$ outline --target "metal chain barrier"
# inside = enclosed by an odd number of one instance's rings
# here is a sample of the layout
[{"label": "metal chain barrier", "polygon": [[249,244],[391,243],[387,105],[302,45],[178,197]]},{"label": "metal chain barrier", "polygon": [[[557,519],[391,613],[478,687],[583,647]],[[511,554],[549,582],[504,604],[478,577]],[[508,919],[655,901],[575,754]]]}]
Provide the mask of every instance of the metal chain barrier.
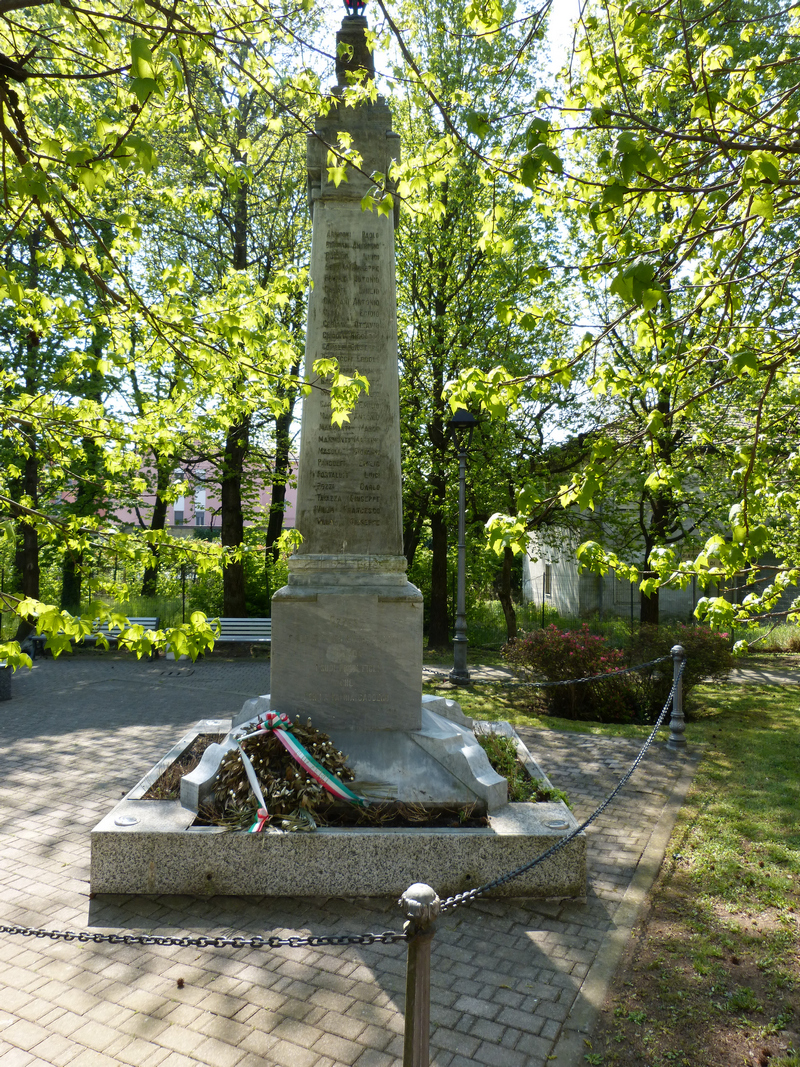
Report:
[{"label": "metal chain barrier", "polygon": [[451,910],[455,908],[472,902],[492,890],[509,882],[538,865],[565,847],[598,818],[629,780],[644,757],[670,709],[675,691],[682,676],[686,663],[684,659],[674,679],[673,684],[664,706],[651,732],[630,768],[620,780],[615,788],[590,816],[577,828],[531,861],[505,874],[482,886],[448,898],[441,903],[441,911]]},{"label": "metal chain barrier", "polygon": [[[499,685],[505,687],[549,688],[573,685],[607,679],[641,670],[671,659],[669,654],[649,661],[626,668],[613,671],[575,679],[546,682],[509,681],[495,680],[470,681],[470,686],[481,685]],[[443,672],[427,671],[423,668],[423,677],[445,680],[449,680],[449,674]]]},{"label": "metal chain barrier", "polygon": [[290,948],[328,946],[386,944],[407,941],[409,935],[405,932],[389,931],[349,935],[321,935],[278,937],[274,936],[232,937],[179,937],[155,935],[111,934],[51,930],[13,926],[0,925],[0,933],[58,940],[91,943],[129,944],[211,948],[231,947],[238,948]]}]

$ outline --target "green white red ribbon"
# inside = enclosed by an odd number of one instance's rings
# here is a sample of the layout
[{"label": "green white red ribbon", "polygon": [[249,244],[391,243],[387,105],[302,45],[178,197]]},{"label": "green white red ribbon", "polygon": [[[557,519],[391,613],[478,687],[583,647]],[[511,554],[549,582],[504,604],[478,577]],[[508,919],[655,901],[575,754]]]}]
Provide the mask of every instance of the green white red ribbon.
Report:
[{"label": "green white red ribbon", "polygon": [[368,801],[351,790],[316,760],[311,755],[293,734],[291,721],[285,714],[270,711],[260,717],[255,729],[237,740],[245,771],[259,805],[256,822],[250,827],[248,832],[262,832],[270,818],[255,772],[249,759],[240,743],[265,731],[272,731],[280,742],[303,770],[317,781],[336,798],[361,806],[367,806]]}]

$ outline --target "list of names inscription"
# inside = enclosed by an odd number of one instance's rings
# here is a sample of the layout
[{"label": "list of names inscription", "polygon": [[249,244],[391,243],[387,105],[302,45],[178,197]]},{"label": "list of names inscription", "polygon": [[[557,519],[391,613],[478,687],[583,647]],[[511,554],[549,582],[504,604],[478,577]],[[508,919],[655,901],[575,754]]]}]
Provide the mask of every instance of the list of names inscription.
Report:
[{"label": "list of names inscription", "polygon": [[344,374],[362,373],[369,381],[369,392],[362,395],[348,421],[340,427],[332,425],[330,394],[320,390],[312,403],[317,418],[309,419],[315,438],[304,438],[299,525],[305,540],[301,552],[330,551],[332,545],[347,554],[393,554],[401,550],[397,542],[400,512],[399,475],[396,444],[398,411],[392,397],[397,395],[395,322],[394,302],[387,308],[386,294],[395,281],[391,278],[392,230],[362,215],[357,224],[346,229],[341,222],[324,230],[324,253],[317,249],[316,264],[320,270],[312,298],[316,340],[314,358],[335,358]]}]

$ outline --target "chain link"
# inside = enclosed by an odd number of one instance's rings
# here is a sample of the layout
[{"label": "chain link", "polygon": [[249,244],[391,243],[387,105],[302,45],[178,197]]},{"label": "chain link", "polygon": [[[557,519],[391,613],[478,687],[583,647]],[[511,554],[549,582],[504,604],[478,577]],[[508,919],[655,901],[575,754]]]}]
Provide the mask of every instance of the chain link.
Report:
[{"label": "chain link", "polygon": [[83,943],[96,943],[212,948],[232,947],[237,948],[290,948],[353,945],[390,944],[409,940],[406,932],[386,931],[379,933],[336,935],[319,935],[279,937],[275,936],[229,937],[144,935],[91,933],[86,931],[64,931],[0,925],[0,933]]},{"label": "chain link", "polygon": [[448,898],[442,902],[440,910],[445,911],[470,903],[494,889],[506,884],[537,866],[556,853],[564,848],[598,818],[628,781],[639,765],[656,736],[670,708],[677,683],[682,676],[686,663],[684,658],[664,706],[651,732],[631,766],[614,789],[588,818],[575,830],[529,862],[505,874],[482,886]]},{"label": "chain link", "polygon": [[[498,685],[505,687],[551,688],[579,684],[601,680],[606,680],[613,677],[638,671],[653,666],[671,659],[671,655],[667,655],[627,668],[575,679],[546,682],[489,680],[470,681],[470,686],[481,685]],[[423,678],[429,678],[449,680],[449,674],[442,672],[431,671],[423,667]]]}]

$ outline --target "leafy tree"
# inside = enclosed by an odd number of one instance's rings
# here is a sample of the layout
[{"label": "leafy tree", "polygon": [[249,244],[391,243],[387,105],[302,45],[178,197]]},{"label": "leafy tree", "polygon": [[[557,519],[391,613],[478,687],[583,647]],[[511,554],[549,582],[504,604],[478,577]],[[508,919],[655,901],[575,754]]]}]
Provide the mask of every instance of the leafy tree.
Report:
[{"label": "leafy tree", "polygon": [[[213,294],[231,272],[242,272],[258,292],[274,291],[273,322],[263,330],[263,349],[255,375],[243,367],[215,389],[212,418],[201,414],[198,426],[206,437],[194,442],[194,450],[217,468],[221,499],[221,544],[238,552],[224,567],[223,612],[237,617],[246,614],[245,570],[239,551],[243,542],[246,486],[254,444],[275,425],[274,484],[280,498],[289,472],[289,431],[299,390],[300,310],[304,301],[309,232],[305,206],[305,175],[297,126],[293,130],[254,88],[229,87],[210,72],[196,72],[196,106],[193,122],[167,176],[165,194],[178,221],[164,220],[158,231],[177,238],[159,247],[158,266],[170,257],[191,265],[195,292]],[[277,362],[279,352],[285,374],[276,384],[257,371]],[[283,514],[277,499],[274,514],[279,523]],[[274,546],[283,525],[271,531]],[[234,336],[229,343],[233,355],[239,343]],[[199,178],[203,193],[194,191]]]},{"label": "leafy tree", "polygon": [[[448,644],[448,529],[454,523],[457,482],[455,453],[448,445],[447,425],[452,412],[444,393],[445,385],[468,368],[480,353],[480,366],[486,371],[499,364],[503,378],[525,373],[543,359],[558,330],[540,261],[540,246],[549,240],[518,186],[499,173],[483,172],[475,153],[499,157],[515,136],[498,118],[494,127],[487,109],[512,111],[515,91],[527,88],[532,80],[527,68],[516,71],[500,89],[484,72],[485,65],[505,62],[512,56],[516,40],[476,41],[467,34],[463,12],[438,5],[422,9],[410,3],[403,8],[404,33],[415,42],[431,79],[436,79],[442,93],[440,110],[415,82],[394,102],[406,160],[398,173],[398,193],[404,200],[397,240],[401,370],[401,412],[405,456],[404,479],[405,552],[411,564],[421,537],[430,537],[431,555],[428,643],[434,647]],[[486,425],[480,444],[495,466],[494,477],[481,478],[472,466],[470,495],[476,520],[510,503],[497,479],[516,466],[514,432]],[[548,323],[536,342],[517,326],[509,304],[530,297],[538,284],[540,301],[550,304]],[[451,135],[450,125],[462,121],[470,132],[470,152]]]},{"label": "leafy tree", "polygon": [[[159,240],[147,186],[164,186],[165,147],[186,128],[186,116],[201,111],[210,76],[242,97],[246,84],[271,104],[270,133],[278,139],[284,115],[302,125],[317,106],[316,78],[292,52],[294,36],[308,24],[303,7],[283,10],[229,0],[210,8],[198,3],[170,12],[147,0],[123,15],[102,1],[84,9],[23,0],[8,0],[0,5],[0,96],[6,218],[16,240],[37,236],[36,270],[69,273],[84,279],[93,292],[55,301],[11,262],[0,271],[2,310],[22,324],[35,345],[56,344],[69,366],[65,379],[79,381],[98,362],[83,341],[101,329],[108,340],[100,374],[110,367],[127,380],[134,365],[143,391],[164,373],[174,385],[170,396],[126,421],[113,419],[94,401],[50,388],[34,393],[20,387],[13,368],[4,360],[2,384],[11,403],[4,411],[4,427],[19,438],[28,425],[26,455],[46,433],[54,460],[53,478],[66,482],[71,443],[91,437],[101,444],[108,479],[129,472],[133,490],[146,487],[138,472],[147,448],[169,422],[175,435],[195,432],[219,383],[260,380],[262,405],[275,416],[287,410],[287,386],[296,359],[277,318],[295,281],[272,275],[268,285],[232,270],[203,291],[195,285],[188,265],[174,258],[154,285],[144,265]],[[133,540],[126,547],[116,531],[98,530],[102,523],[60,518],[23,485],[24,538],[51,536],[44,531],[68,531],[77,553],[98,551],[113,539],[118,552],[151,553]],[[209,144],[206,153],[232,194],[252,183],[242,144],[229,144],[242,158],[223,158],[221,145]],[[83,626],[37,603],[33,573],[21,599],[7,596],[5,602],[47,629]],[[168,551],[203,553],[206,564],[236,564],[240,550],[186,544]],[[333,375],[333,407],[350,405],[357,391],[348,379]],[[161,529],[142,533],[145,543],[167,549]],[[219,428],[235,424],[229,410]]]},{"label": "leafy tree", "polygon": [[[595,359],[594,388],[629,405],[648,394],[653,400],[621,449],[612,432],[598,434],[584,473],[564,487],[561,501],[589,507],[609,483],[609,468],[625,464],[646,474],[655,547],[646,560],[643,592],[651,595],[662,582],[716,579],[754,565],[794,509],[786,468],[793,470],[796,440],[784,444],[785,463],[775,468],[765,428],[778,408],[795,424],[798,363],[794,316],[796,251],[792,231],[796,192],[797,38],[792,11],[724,0],[712,6],[672,2],[653,8],[604,0],[584,9],[563,100],[532,116],[526,148],[503,163],[531,187],[533,197],[570,213],[591,237],[572,264],[583,280],[605,294],[606,318],[587,305],[581,318],[593,324],[580,344],[551,365],[554,376],[570,376],[582,355]],[[725,478],[734,492],[727,516],[712,508],[697,530],[702,550],[683,561],[668,543],[681,502],[683,472],[669,459],[670,448],[692,442],[697,459],[690,465],[697,493],[710,493]],[[781,536],[787,563],[752,609],[769,611],[782,587],[798,576],[796,551]],[[498,32],[500,7],[489,3],[473,8],[473,28]],[[729,622],[733,609],[720,598],[703,603],[713,621]],[[621,562],[595,545],[583,557],[599,568]],[[634,362],[617,358],[614,345],[621,335]],[[498,389],[487,384],[480,395],[497,401]],[[597,411],[600,429],[607,407]]]}]

